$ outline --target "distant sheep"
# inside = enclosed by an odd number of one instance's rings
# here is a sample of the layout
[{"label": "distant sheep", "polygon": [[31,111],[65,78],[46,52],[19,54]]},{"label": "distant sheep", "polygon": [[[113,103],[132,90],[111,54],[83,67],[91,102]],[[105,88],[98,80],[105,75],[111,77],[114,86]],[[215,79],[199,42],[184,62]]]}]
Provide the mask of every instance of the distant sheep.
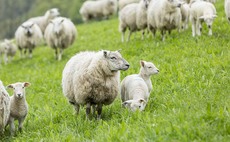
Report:
[{"label": "distant sheep", "polygon": [[227,19],[229,22],[230,24],[230,0],[225,0],[225,12]]},{"label": "distant sheep", "polygon": [[140,73],[138,74],[128,75],[130,76],[125,77],[121,83],[121,98],[123,103],[122,104],[133,111],[137,110],[138,108],[140,111],[144,110],[145,107],[148,101],[152,88],[152,83],[150,78],[152,74],[156,74],[160,71],[155,67],[154,63],[143,61],[140,62],[141,66]]},{"label": "distant sheep", "polygon": [[[10,62],[15,55],[17,50],[17,49],[16,45],[13,43],[14,42],[6,39],[1,43],[0,48],[0,54],[4,55],[4,60],[6,65],[8,61],[8,57],[10,57]],[[1,64],[1,60],[0,62]]]},{"label": "distant sheep", "polygon": [[111,15],[115,14],[117,10],[117,0],[96,0],[98,1],[86,0],[82,5],[79,12],[81,15],[84,22],[86,22],[93,18],[107,18]]},{"label": "distant sheep", "polygon": [[132,33],[139,30],[143,30],[142,35],[142,40],[144,37],[144,31],[147,27],[147,10],[150,0],[142,0],[138,3],[133,3],[126,6],[120,11],[119,16],[119,30],[122,34],[122,42],[124,42],[124,38],[126,30],[127,29],[129,29],[129,34],[127,40],[128,42],[130,39],[130,37]]},{"label": "distant sheep", "polygon": [[87,117],[89,117],[91,106],[96,108],[99,120],[101,118],[102,108],[103,105],[108,105],[112,103],[118,94],[120,86],[119,87],[120,79],[120,70],[128,70],[129,66],[128,62],[122,58],[121,54],[117,51],[101,51],[97,52],[82,52],[77,54],[70,59],[67,63],[63,71],[62,76],[62,87],[64,96],[67,97],[68,101],[74,106],[77,113],[79,112],[80,105],[86,105],[86,113]]},{"label": "distant sheep", "polygon": [[40,28],[43,34],[44,34],[46,28],[50,21],[51,20],[59,16],[60,14],[58,9],[57,8],[53,8],[47,11],[46,12],[44,16],[34,17],[29,19],[28,21],[30,21],[38,25]]},{"label": "distant sheep", "polygon": [[0,136],[4,131],[5,127],[7,124],[10,114],[10,98],[8,92],[6,91],[4,86],[1,80],[0,81]]},{"label": "distant sheep", "polygon": [[138,3],[141,1],[139,0],[119,0],[118,3],[119,10],[123,9],[126,5],[133,3]]},{"label": "distant sheep", "polygon": [[190,5],[190,10],[191,14],[190,14],[192,26],[192,36],[195,37],[195,35],[201,36],[202,27],[201,23],[204,22],[205,22],[208,27],[209,31],[208,35],[212,35],[212,25],[214,18],[216,18],[217,17],[216,12],[215,6],[212,3],[204,1],[197,0],[197,1],[192,2]]},{"label": "distant sheep", "polygon": [[56,18],[50,22],[45,31],[45,37],[47,44],[51,47],[55,49],[56,58],[57,60],[61,60],[63,52],[63,50],[67,48],[71,45],[72,45],[75,40],[77,31],[76,30],[75,26],[70,19],[69,19],[62,17],[58,17]]},{"label": "distant sheep", "polygon": [[152,33],[155,38],[156,30],[160,30],[161,32],[162,37],[162,41],[166,40],[165,39],[165,35],[166,31],[168,31],[170,35],[172,29],[180,28],[181,18],[181,13],[179,7],[180,9],[181,4],[182,3],[177,0],[152,0],[149,6],[147,14],[148,23],[148,27],[149,29]]},{"label": "distant sheep", "polygon": [[24,54],[26,55],[27,50],[29,50],[29,57],[32,58],[32,53],[34,48],[40,43],[43,38],[42,33],[38,25],[30,21],[26,21],[28,22],[25,22],[21,25],[20,25],[16,31],[15,36],[17,46],[21,53],[21,57],[23,57],[22,49],[23,50],[24,48]]},{"label": "distant sheep", "polygon": [[18,83],[11,84],[6,87],[8,88],[12,88],[14,90],[13,94],[14,92],[13,96],[10,97],[10,113],[9,122],[11,135],[14,135],[15,129],[14,120],[18,120],[19,125],[18,127],[19,131],[22,131],[23,123],[27,115],[28,111],[28,105],[26,99],[25,87],[31,86],[30,85],[30,83],[26,82],[16,82]]}]

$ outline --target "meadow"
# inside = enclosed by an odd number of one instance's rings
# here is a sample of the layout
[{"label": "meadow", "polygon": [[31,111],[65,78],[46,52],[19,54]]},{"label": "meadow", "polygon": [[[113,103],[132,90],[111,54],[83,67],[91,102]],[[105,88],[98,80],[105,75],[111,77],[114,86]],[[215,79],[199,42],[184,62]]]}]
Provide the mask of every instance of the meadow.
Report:
[{"label": "meadow", "polygon": [[[20,81],[28,81],[32,85],[26,89],[26,95],[29,106],[29,112],[24,124],[24,129],[23,133],[17,133],[15,137],[10,137],[9,126],[7,128],[4,136],[0,138],[0,141],[75,141],[128,141],[132,142],[153,141],[230,141],[230,77],[229,73],[230,69],[230,34],[229,36],[230,26],[225,17],[222,0],[215,4],[219,15],[215,20],[213,26],[213,36],[208,36],[207,28],[204,28],[202,36],[193,38],[190,25],[189,29],[180,33],[174,30],[170,36],[167,35],[165,42],[161,42],[160,33],[154,40],[150,35],[141,41],[141,33],[137,33],[132,36],[130,42],[121,43],[121,35],[118,31],[118,19],[115,17],[109,20],[100,22],[96,21],[86,24],[76,25],[78,32],[78,37],[74,44],[69,48],[64,51],[64,55],[62,61],[56,61],[54,57],[54,50],[46,46],[35,48],[32,60],[28,58],[21,59],[19,52],[12,62],[6,65],[0,64],[0,79],[6,85]],[[160,71],[158,75],[151,76],[153,87],[148,104],[143,112],[131,112],[121,107],[120,95],[110,106],[104,106],[102,112],[102,120],[99,121],[95,119],[90,120],[86,120],[85,109],[81,108],[79,115],[75,115],[73,107],[69,104],[63,95],[61,86],[62,72],[66,63],[72,56],[81,51],[98,51],[102,49],[109,50],[115,50],[122,49],[121,53],[126,60],[130,63],[130,68],[126,71],[121,71],[121,80],[126,76],[130,74],[138,73],[140,68],[139,61],[144,60],[153,62]],[[9,93],[12,94],[12,90],[8,89]]]}]

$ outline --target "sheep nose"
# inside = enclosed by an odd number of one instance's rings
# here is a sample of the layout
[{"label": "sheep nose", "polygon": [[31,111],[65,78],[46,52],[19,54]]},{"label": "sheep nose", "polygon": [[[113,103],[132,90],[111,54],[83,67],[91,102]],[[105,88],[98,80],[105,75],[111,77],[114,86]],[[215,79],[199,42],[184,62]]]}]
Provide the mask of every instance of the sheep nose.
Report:
[{"label": "sheep nose", "polygon": [[180,2],[178,5],[179,9],[181,6]]},{"label": "sheep nose", "polygon": [[17,94],[18,97],[21,97],[23,95],[21,94]]},{"label": "sheep nose", "polygon": [[209,30],[211,27],[211,25],[208,25]]},{"label": "sheep nose", "polygon": [[128,69],[130,65],[129,64],[125,64],[125,65]]},{"label": "sheep nose", "polygon": [[160,72],[158,69],[157,72]]}]

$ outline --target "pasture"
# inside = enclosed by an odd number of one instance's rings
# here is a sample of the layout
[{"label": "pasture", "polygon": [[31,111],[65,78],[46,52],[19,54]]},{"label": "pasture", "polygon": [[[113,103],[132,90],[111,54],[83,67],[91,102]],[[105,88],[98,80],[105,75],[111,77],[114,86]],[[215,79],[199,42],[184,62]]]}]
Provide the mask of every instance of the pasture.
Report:
[{"label": "pasture", "polygon": [[[116,17],[107,21],[93,22],[86,24],[76,25],[78,32],[78,37],[74,44],[69,48],[65,50],[61,61],[56,61],[54,57],[54,50],[46,46],[39,47],[34,50],[32,59],[27,58],[21,59],[19,52],[12,62],[7,65],[0,64],[0,79],[6,85],[20,81],[28,81],[32,85],[26,89],[26,95],[29,106],[29,113],[25,121],[23,134],[22,132],[11,138],[8,126],[4,136],[0,138],[0,141],[136,141],[230,141],[230,77],[229,73],[230,69],[230,34],[230,26],[225,17],[223,5],[223,1],[219,0],[216,4],[218,17],[214,20],[213,27],[213,36],[208,36],[207,28],[203,29],[202,36],[193,38],[191,30],[191,24],[188,30],[180,33],[173,31],[170,37],[168,34],[164,43],[161,40],[159,32],[157,32],[157,36],[154,40],[150,35],[142,41],[141,38],[141,33],[137,33],[132,36],[130,42],[121,43],[121,35],[118,31],[118,20]],[[157,75],[152,76],[153,90],[144,112],[131,112],[121,107],[121,101],[119,95],[113,104],[109,106],[104,106],[102,112],[102,120],[86,120],[85,109],[81,108],[78,116],[74,115],[74,110],[63,95],[61,85],[62,71],[66,63],[72,56],[81,51],[91,50],[97,51],[102,49],[111,50],[122,49],[121,53],[126,60],[130,63],[130,68],[126,71],[121,71],[121,80],[129,74],[138,73],[140,68],[139,61],[141,60],[152,61],[161,72]],[[12,90],[8,89],[9,92],[12,96]]]}]

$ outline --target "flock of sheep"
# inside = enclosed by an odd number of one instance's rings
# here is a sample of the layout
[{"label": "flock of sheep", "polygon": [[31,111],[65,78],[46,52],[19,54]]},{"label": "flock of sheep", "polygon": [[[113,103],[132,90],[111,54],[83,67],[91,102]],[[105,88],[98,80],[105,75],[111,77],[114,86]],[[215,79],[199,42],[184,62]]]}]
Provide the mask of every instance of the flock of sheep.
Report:
[{"label": "flock of sheep", "polygon": [[[127,76],[120,82],[120,70],[126,71],[129,67],[129,63],[121,56],[120,51],[112,51],[102,50],[97,52],[87,51],[78,53],[67,62],[62,74],[62,84],[63,94],[74,108],[77,114],[81,106],[86,106],[86,116],[89,117],[92,108],[93,114],[97,113],[97,118],[101,120],[102,106],[112,104],[118,94],[121,94],[122,105],[133,111],[138,110],[144,110],[151,92],[152,88],[151,76],[160,72],[153,63],[145,61],[140,61],[140,73]],[[120,29],[122,33],[122,41],[124,41],[124,33],[127,28],[130,32],[128,41],[132,32],[142,30],[144,35],[146,29],[150,30],[154,36],[156,31],[160,29],[163,41],[165,33],[177,28],[180,29],[181,22],[184,21],[183,28],[187,28],[189,15],[191,17],[193,36],[200,35],[201,29],[201,22],[205,21],[209,29],[209,35],[212,34],[211,28],[213,20],[216,16],[216,10],[212,3],[199,0],[193,0],[188,4],[174,0],[142,0],[138,3],[129,4],[125,1],[120,0],[118,5],[120,10],[119,14],[120,24]],[[43,37],[49,46],[55,49],[56,59],[61,60],[63,50],[71,45],[74,41],[76,37],[76,28],[69,18],[59,17],[59,13],[57,9],[50,9],[44,16],[32,18],[28,20],[19,26],[15,34],[16,43],[23,58],[23,53],[29,52],[29,57],[32,57],[32,51],[37,45],[42,43]],[[25,94],[25,87],[31,86],[29,82],[18,82],[7,86],[7,88],[12,88],[14,92],[11,98],[0,80],[0,132],[3,132],[6,126],[10,124],[10,131],[13,136],[15,131],[14,120],[18,120],[19,124],[18,128],[21,132],[24,121],[28,112],[28,107]],[[100,17],[107,18],[116,11],[117,4],[116,0],[100,0],[96,1],[86,1],[80,10],[84,21],[88,21],[91,18],[96,18]],[[9,55],[11,57],[15,55],[17,48],[12,41],[6,40],[1,43],[0,53],[4,53],[4,59],[7,63]],[[230,0],[226,0],[225,7],[228,19],[230,19],[230,6]],[[138,2],[138,0],[132,0],[132,2]],[[182,9],[183,5],[186,5],[183,11]]]}]

